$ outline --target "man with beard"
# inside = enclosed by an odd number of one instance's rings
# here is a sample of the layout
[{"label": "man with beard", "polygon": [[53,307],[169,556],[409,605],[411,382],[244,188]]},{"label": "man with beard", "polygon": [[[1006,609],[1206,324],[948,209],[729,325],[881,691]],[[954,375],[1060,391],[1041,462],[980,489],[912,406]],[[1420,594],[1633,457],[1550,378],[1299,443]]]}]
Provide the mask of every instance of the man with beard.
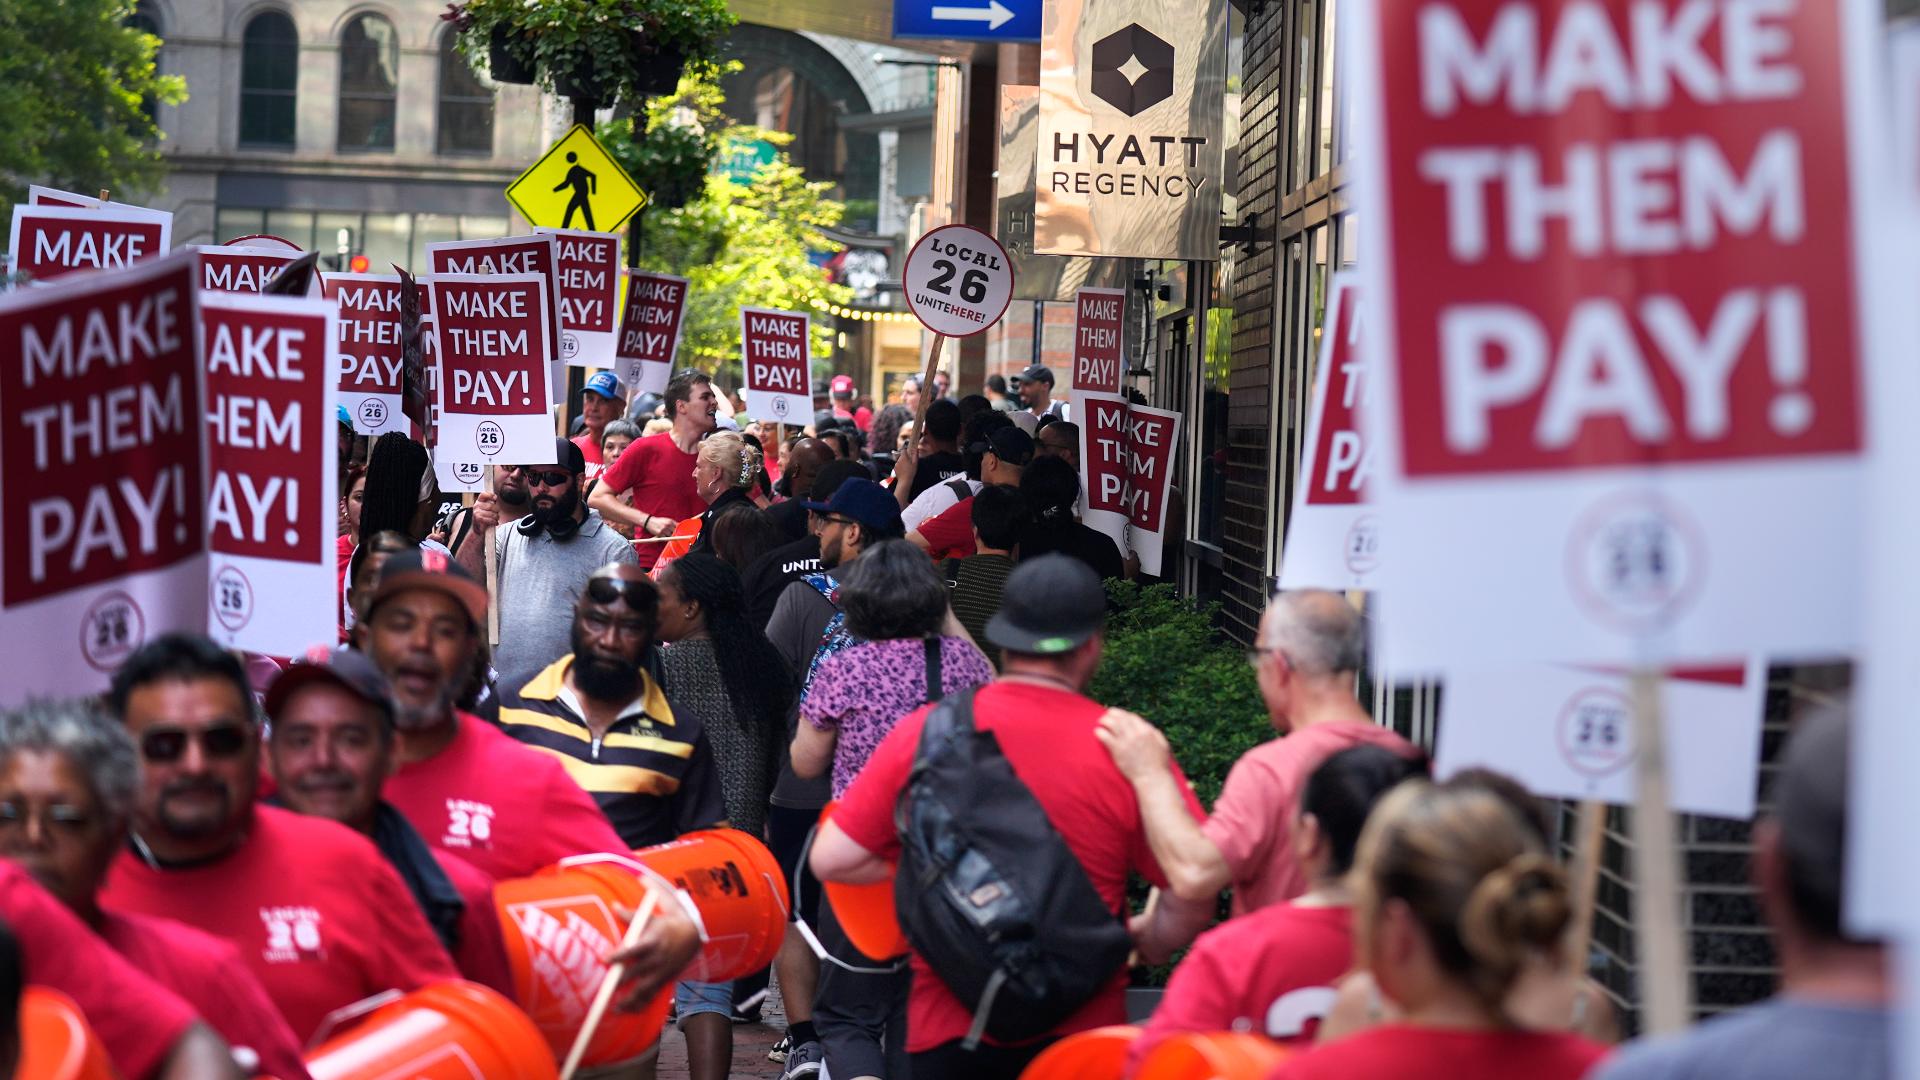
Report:
[{"label": "man with beard", "polygon": [[476,661],[487,607],[486,591],[449,558],[428,551],[396,554],[384,564],[365,622],[356,625],[356,645],[383,671],[394,693],[399,764],[383,787],[383,797],[401,812],[430,845],[453,853],[496,880],[527,876],[570,854],[627,851],[601,811],[556,761],[526,748],[489,723],[455,706]]},{"label": "man with beard", "polygon": [[343,648],[316,660],[296,664],[282,672],[268,689],[263,704],[272,726],[266,757],[277,788],[276,803],[300,814],[336,821],[371,839],[399,876],[466,978],[511,995],[512,990],[498,918],[492,900],[493,880],[455,855],[430,848],[405,818],[380,797],[382,784],[392,771],[395,747],[394,708],[387,680],[365,655]]},{"label": "man with beard", "polygon": [[556,466],[519,466],[518,473],[529,494],[530,513],[499,532],[497,594],[500,617],[499,636],[493,659],[501,687],[516,688],[568,653],[573,604],[594,569],[611,562],[638,563],[633,545],[587,508],[582,500],[585,467],[579,447],[567,439],[555,438]]},{"label": "man with beard", "polygon": [[402,883],[371,842],[341,825],[254,803],[260,772],[260,737],[246,675],[234,657],[203,637],[174,634],[160,637],[133,653],[112,680],[109,705],[132,737],[142,765],[142,782],[134,805],[131,845],[115,859],[99,902],[112,909],[172,919],[233,942],[299,1040],[309,1039],[331,1011],[389,989],[405,991],[460,975]]},{"label": "man with beard", "polygon": [[[593,573],[573,608],[570,651],[521,688],[504,691],[500,718],[508,734],[557,761],[593,796],[629,848],[666,843],[685,833],[727,825],[723,792],[709,742],[696,714],[677,710],[642,665],[657,624],[658,593],[652,580],[638,566],[612,562]],[[701,1080],[726,1077],[731,1059],[731,984],[682,981],[675,990],[676,1007],[688,1040],[691,1075]],[[637,1075],[652,1076],[651,1063]]]},{"label": "man with beard", "polygon": [[486,537],[503,522],[510,523],[526,516],[531,510],[529,489],[522,466],[493,465],[493,491],[478,494],[471,509],[465,512],[470,521],[463,523],[458,512],[450,519],[449,536],[457,538],[452,546],[457,559],[470,576],[482,580],[485,572]]},{"label": "man with beard", "polygon": [[[680,521],[702,514],[708,507],[697,493],[693,476],[699,442],[717,428],[718,399],[707,373],[691,370],[678,372],[668,384],[663,398],[671,430],[636,440],[601,476],[588,502],[608,520],[634,526],[636,538],[670,536]],[[642,543],[639,552],[640,566],[651,569],[663,548],[662,544]],[[632,490],[631,505],[621,501],[620,494]]]}]

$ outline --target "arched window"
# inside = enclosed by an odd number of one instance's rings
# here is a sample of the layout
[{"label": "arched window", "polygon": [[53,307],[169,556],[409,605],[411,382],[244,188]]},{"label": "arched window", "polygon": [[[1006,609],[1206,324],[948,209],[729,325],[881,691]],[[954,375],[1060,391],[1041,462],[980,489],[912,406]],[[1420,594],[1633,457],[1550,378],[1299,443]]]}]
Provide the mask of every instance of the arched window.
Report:
[{"label": "arched window", "polygon": [[[137,4],[134,11],[125,18],[124,25],[131,29],[158,38],[162,36],[160,23],[152,10],[152,6],[144,1]],[[141,109],[150,121],[157,125],[158,100],[153,94],[143,96]],[[158,58],[156,54],[156,68]]]},{"label": "arched window", "polygon": [[399,56],[397,36],[391,23],[379,15],[361,14],[348,23],[341,40],[338,146],[341,150],[393,150],[395,143],[396,93]]},{"label": "arched window", "polygon": [[284,13],[268,11],[251,18],[243,32],[239,142],[244,146],[293,147],[295,139],[296,90],[299,64],[299,40],[293,21]]},{"label": "arched window", "polygon": [[493,154],[494,97],[492,88],[478,77],[467,61],[455,48],[455,33],[443,33],[439,53],[437,149],[442,154]]}]

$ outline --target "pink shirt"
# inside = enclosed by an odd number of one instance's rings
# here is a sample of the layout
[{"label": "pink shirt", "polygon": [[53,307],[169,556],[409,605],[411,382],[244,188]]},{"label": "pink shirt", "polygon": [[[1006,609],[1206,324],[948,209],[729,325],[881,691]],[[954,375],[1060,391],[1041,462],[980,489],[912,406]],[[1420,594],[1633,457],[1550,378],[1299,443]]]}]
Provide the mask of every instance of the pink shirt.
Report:
[{"label": "pink shirt", "polygon": [[605,816],[554,757],[532,750],[478,717],[458,712],[459,730],[451,743],[431,759],[400,765],[384,786],[383,797],[404,815],[430,846],[451,852],[496,881],[528,876],[566,856],[592,852],[628,853]]},{"label": "pink shirt", "polygon": [[1306,780],[1329,756],[1354,746],[1375,745],[1410,758],[1419,754],[1415,747],[1387,728],[1369,722],[1339,721],[1311,725],[1251,749],[1235,763],[1208,820],[1202,826],[1204,835],[1215,845],[1231,870],[1233,916],[1297,898],[1309,889],[1309,878],[1293,852],[1291,829]]}]

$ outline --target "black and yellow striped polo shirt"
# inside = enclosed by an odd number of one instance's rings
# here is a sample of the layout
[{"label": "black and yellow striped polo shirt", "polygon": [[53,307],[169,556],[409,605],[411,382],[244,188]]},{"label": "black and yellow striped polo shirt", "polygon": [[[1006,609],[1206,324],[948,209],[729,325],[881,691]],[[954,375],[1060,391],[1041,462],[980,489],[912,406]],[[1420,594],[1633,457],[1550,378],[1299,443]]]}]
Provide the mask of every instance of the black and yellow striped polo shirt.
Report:
[{"label": "black and yellow striped polo shirt", "polygon": [[517,690],[503,686],[500,720],[507,733],[528,746],[557,758],[576,782],[592,795],[626,845],[636,848],[667,842],[684,833],[725,824],[726,814],[722,790],[709,743],[697,717],[676,713],[664,692],[643,669],[640,692],[602,738],[596,740],[584,721],[576,695],[566,686],[565,676],[573,660],[571,654],[558,660]]}]

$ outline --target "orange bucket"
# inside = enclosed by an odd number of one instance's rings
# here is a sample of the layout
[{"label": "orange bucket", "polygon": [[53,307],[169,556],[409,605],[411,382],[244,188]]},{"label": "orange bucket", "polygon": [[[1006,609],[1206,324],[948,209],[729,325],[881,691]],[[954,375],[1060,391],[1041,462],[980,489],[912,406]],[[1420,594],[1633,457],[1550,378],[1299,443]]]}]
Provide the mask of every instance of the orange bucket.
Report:
[{"label": "orange bucket", "polygon": [[1292,1053],[1288,1049],[1263,1036],[1234,1032],[1192,1032],[1170,1038],[1156,1047],[1146,1056],[1137,1075],[1140,1080],[1262,1080]]},{"label": "orange bucket", "polygon": [[771,963],[784,937],[790,909],[789,891],[778,862],[764,844],[739,829],[715,829],[689,833],[675,841],[634,851],[633,856],[691,898],[706,939],[700,957],[685,973],[689,979],[706,982],[722,982],[748,975]]},{"label": "orange bucket", "polygon": [[1141,1033],[1141,1028],[1133,1025],[1113,1025],[1077,1033],[1052,1045],[1031,1062],[1021,1074],[1021,1080],[1119,1080],[1123,1076],[1128,1049]]},{"label": "orange bucket", "polygon": [[[909,943],[898,922],[894,896],[894,874],[890,872],[884,880],[863,885],[823,882],[824,893],[844,934],[850,943],[864,955],[875,960],[889,960],[908,953]],[[838,803],[831,802],[821,811],[820,824],[824,825]]]},{"label": "orange bucket", "polygon": [[448,981],[430,984],[377,1007],[344,1032],[333,1035],[308,1055],[307,1066],[313,1080],[381,1080],[402,1076],[412,1080],[552,1080],[558,1075],[553,1056],[542,1034],[522,1011],[497,992],[470,982]]},{"label": "orange bucket", "polygon": [[[498,882],[493,894],[518,1000],[557,1060],[567,1055],[609,968],[602,958],[615,949],[628,927],[613,911],[616,904],[637,913],[650,886],[670,895],[666,882],[646,880],[644,868],[621,856],[605,855],[565,860],[530,877]],[[639,1013],[607,1012],[582,1059],[590,1067],[634,1060],[654,1044],[663,1029],[672,994],[668,986]]]},{"label": "orange bucket", "polygon": [[18,1013],[21,1052],[15,1076],[20,1080],[114,1080],[118,1077],[97,1037],[87,1024],[79,1007],[64,994],[43,986],[26,986],[23,991]]}]

